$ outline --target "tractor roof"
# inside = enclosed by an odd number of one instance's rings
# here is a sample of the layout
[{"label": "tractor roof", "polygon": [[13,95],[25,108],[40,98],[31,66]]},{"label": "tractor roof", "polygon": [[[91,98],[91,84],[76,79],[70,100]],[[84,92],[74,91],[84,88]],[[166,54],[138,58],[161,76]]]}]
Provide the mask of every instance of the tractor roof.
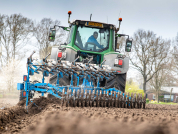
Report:
[{"label": "tractor roof", "polygon": [[80,25],[84,25],[88,22],[96,23],[103,24],[103,28],[110,28],[111,25],[115,30],[116,28],[116,26],[112,24],[108,24],[106,23],[93,21],[85,20],[74,20],[70,23],[74,24],[78,24],[77,23]]}]

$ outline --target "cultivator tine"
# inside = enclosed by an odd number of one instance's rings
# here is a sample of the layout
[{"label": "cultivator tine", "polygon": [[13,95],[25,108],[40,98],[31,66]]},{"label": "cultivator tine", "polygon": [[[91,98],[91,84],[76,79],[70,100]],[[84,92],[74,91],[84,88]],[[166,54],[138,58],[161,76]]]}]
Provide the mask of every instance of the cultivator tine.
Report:
[{"label": "cultivator tine", "polygon": [[66,107],[70,106],[69,105],[69,89],[67,89],[66,102]]},{"label": "cultivator tine", "polygon": [[88,97],[87,90],[85,90],[85,93],[84,104],[85,107],[88,107]]},{"label": "cultivator tine", "polygon": [[114,91],[114,99],[113,103],[114,107],[117,107],[117,103],[116,105],[117,102],[116,97],[116,91]]},{"label": "cultivator tine", "polygon": [[73,93],[73,107],[76,107],[76,93],[74,88]]},{"label": "cultivator tine", "polygon": [[143,94],[142,97],[142,107],[144,110],[144,102],[145,94]]},{"label": "cultivator tine", "polygon": [[62,93],[61,106],[65,105],[64,104],[65,98],[65,89],[63,89]]},{"label": "cultivator tine", "polygon": [[98,89],[96,92],[96,107],[100,107],[98,105]]},{"label": "cultivator tine", "polygon": [[126,93],[126,97],[127,95],[126,100],[126,108],[129,108],[129,93]]},{"label": "cultivator tine", "polygon": [[137,98],[138,96],[138,102],[137,102],[139,110],[140,108],[140,94],[139,92]]},{"label": "cultivator tine", "polygon": [[111,91],[110,102],[110,107],[113,107],[113,91]]},{"label": "cultivator tine", "polygon": [[71,94],[71,88],[69,91],[69,104],[72,108],[73,106],[73,98]]},{"label": "cultivator tine", "polygon": [[77,103],[77,107],[79,107],[79,101],[80,93],[78,89],[77,91],[77,95],[76,99]]},{"label": "cultivator tine", "polygon": [[140,108],[142,108],[142,99],[143,101],[142,96],[142,92],[140,95],[140,103],[139,101],[140,105]]},{"label": "cultivator tine", "polygon": [[[109,104],[108,102],[108,107],[111,107],[111,98],[112,100],[111,95],[109,95],[109,102],[108,100]],[[111,93],[111,92],[110,91],[110,93]]]},{"label": "cultivator tine", "polygon": [[99,107],[101,107],[101,101],[102,103],[101,97],[102,99],[102,91],[100,89],[99,95],[98,104],[99,102]]},{"label": "cultivator tine", "polygon": [[83,100],[84,91],[85,90],[81,89],[81,98],[80,96],[81,103],[81,107],[84,107],[84,98]]},{"label": "cultivator tine", "polygon": [[133,93],[131,93],[131,98],[130,107],[133,108]]},{"label": "cultivator tine", "polygon": [[94,98],[95,94],[95,90],[94,89],[92,93],[92,97],[91,100],[92,98],[91,105],[93,107],[94,107],[94,103],[95,99]]},{"label": "cultivator tine", "polygon": [[87,90],[85,90],[83,100],[84,98],[83,102],[85,103],[83,103],[85,108],[86,106],[87,108]]},{"label": "cultivator tine", "polygon": [[144,94],[143,103],[143,109],[145,109],[146,103],[146,94]]},{"label": "cultivator tine", "polygon": [[91,90],[89,90],[89,97],[88,101],[90,108],[92,106],[91,103],[92,103],[91,100]]},{"label": "cultivator tine", "polygon": [[122,105],[123,95],[121,91],[119,94],[119,107],[122,108]]},{"label": "cultivator tine", "polygon": [[135,92],[134,97],[134,108],[136,108],[136,101],[137,101],[136,97],[137,97]]},{"label": "cultivator tine", "polygon": [[139,104],[140,98],[140,94],[138,92],[137,99],[137,105],[138,107],[136,108],[140,108],[140,102]]},{"label": "cultivator tine", "polygon": [[128,100],[128,104],[127,107],[130,108],[131,108],[131,96],[129,92],[128,93],[128,97],[127,95]]},{"label": "cultivator tine", "polygon": [[138,95],[136,93],[135,100],[135,108],[139,108],[138,103]]},{"label": "cultivator tine", "polygon": [[140,100],[141,108],[143,108],[143,104],[142,106],[143,102],[143,95],[142,92],[140,98],[141,102]]},{"label": "cultivator tine", "polygon": [[121,97],[122,95],[122,108],[125,108],[125,100],[124,98],[125,96],[124,97],[125,93],[122,93]]},{"label": "cultivator tine", "polygon": [[102,105],[101,103],[102,107],[106,107],[106,91],[103,91],[102,98]]},{"label": "cultivator tine", "polygon": [[106,103],[106,107],[109,107],[109,98],[110,100],[109,95],[109,91],[107,91],[106,99],[107,97]]},{"label": "cultivator tine", "polygon": [[139,103],[141,109],[142,107],[142,93],[140,93],[139,98]]},{"label": "cultivator tine", "polygon": [[126,108],[126,93],[124,93],[124,107],[122,108]]},{"label": "cultivator tine", "polygon": [[[109,102],[108,100],[108,107],[111,107],[111,95],[109,95],[108,98]],[[110,91],[110,93],[111,93],[111,92]]]},{"label": "cultivator tine", "polygon": [[120,96],[120,105],[119,103],[120,107],[121,109],[123,105],[123,103],[122,105],[123,101],[123,93],[121,91]]},{"label": "cultivator tine", "polygon": [[83,99],[84,102],[84,107],[87,107],[87,89],[86,91],[85,89],[83,98],[84,100]]},{"label": "cultivator tine", "polygon": [[132,94],[129,94],[129,108],[132,108]]},{"label": "cultivator tine", "polygon": [[122,108],[126,108],[126,93],[122,93],[124,94],[123,98],[124,96],[124,107]]},{"label": "cultivator tine", "polygon": [[126,99],[126,108],[129,108],[129,93],[127,91],[126,96],[127,96]]},{"label": "cultivator tine", "polygon": [[69,89],[67,89],[66,102],[66,107],[69,107],[70,106],[69,101],[70,103],[69,93]]},{"label": "cultivator tine", "polygon": [[119,105],[120,101],[119,98],[120,100],[120,94],[121,93],[117,92],[116,103],[116,107],[118,107],[119,109],[120,103]]},{"label": "cultivator tine", "polygon": [[120,95],[120,108],[123,108],[124,99],[123,92],[121,92]]}]

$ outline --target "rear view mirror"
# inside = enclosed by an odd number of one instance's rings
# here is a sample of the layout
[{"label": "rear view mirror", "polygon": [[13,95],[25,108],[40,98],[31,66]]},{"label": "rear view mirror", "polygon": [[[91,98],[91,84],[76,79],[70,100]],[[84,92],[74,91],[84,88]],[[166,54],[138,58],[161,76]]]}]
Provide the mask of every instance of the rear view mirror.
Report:
[{"label": "rear view mirror", "polygon": [[54,42],[55,38],[56,31],[55,28],[50,28],[49,38],[49,42],[50,41]]},{"label": "rear view mirror", "polygon": [[132,40],[127,39],[126,42],[125,51],[127,52],[131,52],[132,44]]},{"label": "rear view mirror", "polygon": [[104,29],[101,29],[100,28],[99,33],[103,33],[107,30]]}]

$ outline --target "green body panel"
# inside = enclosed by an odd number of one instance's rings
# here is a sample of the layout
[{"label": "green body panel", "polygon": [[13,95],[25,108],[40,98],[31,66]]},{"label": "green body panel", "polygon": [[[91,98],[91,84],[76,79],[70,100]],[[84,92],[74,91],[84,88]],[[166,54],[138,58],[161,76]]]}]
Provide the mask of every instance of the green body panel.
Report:
[{"label": "green body panel", "polygon": [[70,43],[66,45],[61,46],[64,47],[69,48],[77,52],[79,49],[82,53],[83,52],[94,54],[101,54],[101,63],[103,60],[104,55],[111,54],[120,54],[117,52],[115,52],[114,48],[113,50],[113,45],[115,45],[115,41],[114,43],[113,40],[114,42],[113,37],[114,39],[113,35],[114,37],[113,33],[114,33],[112,29],[110,29],[110,33],[109,44],[109,48],[108,49],[101,52],[96,52],[90,51],[82,50],[77,46],[76,46],[74,42],[75,42],[76,32],[77,34],[76,30],[77,32],[77,28],[76,24],[72,34],[73,35]]}]

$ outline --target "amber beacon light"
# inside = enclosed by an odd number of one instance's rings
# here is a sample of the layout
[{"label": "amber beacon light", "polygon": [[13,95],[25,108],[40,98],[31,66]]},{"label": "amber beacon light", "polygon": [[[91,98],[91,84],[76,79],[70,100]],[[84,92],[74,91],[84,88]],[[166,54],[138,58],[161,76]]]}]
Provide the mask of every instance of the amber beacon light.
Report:
[{"label": "amber beacon light", "polygon": [[69,16],[71,14],[73,13],[70,11],[68,11]]}]

